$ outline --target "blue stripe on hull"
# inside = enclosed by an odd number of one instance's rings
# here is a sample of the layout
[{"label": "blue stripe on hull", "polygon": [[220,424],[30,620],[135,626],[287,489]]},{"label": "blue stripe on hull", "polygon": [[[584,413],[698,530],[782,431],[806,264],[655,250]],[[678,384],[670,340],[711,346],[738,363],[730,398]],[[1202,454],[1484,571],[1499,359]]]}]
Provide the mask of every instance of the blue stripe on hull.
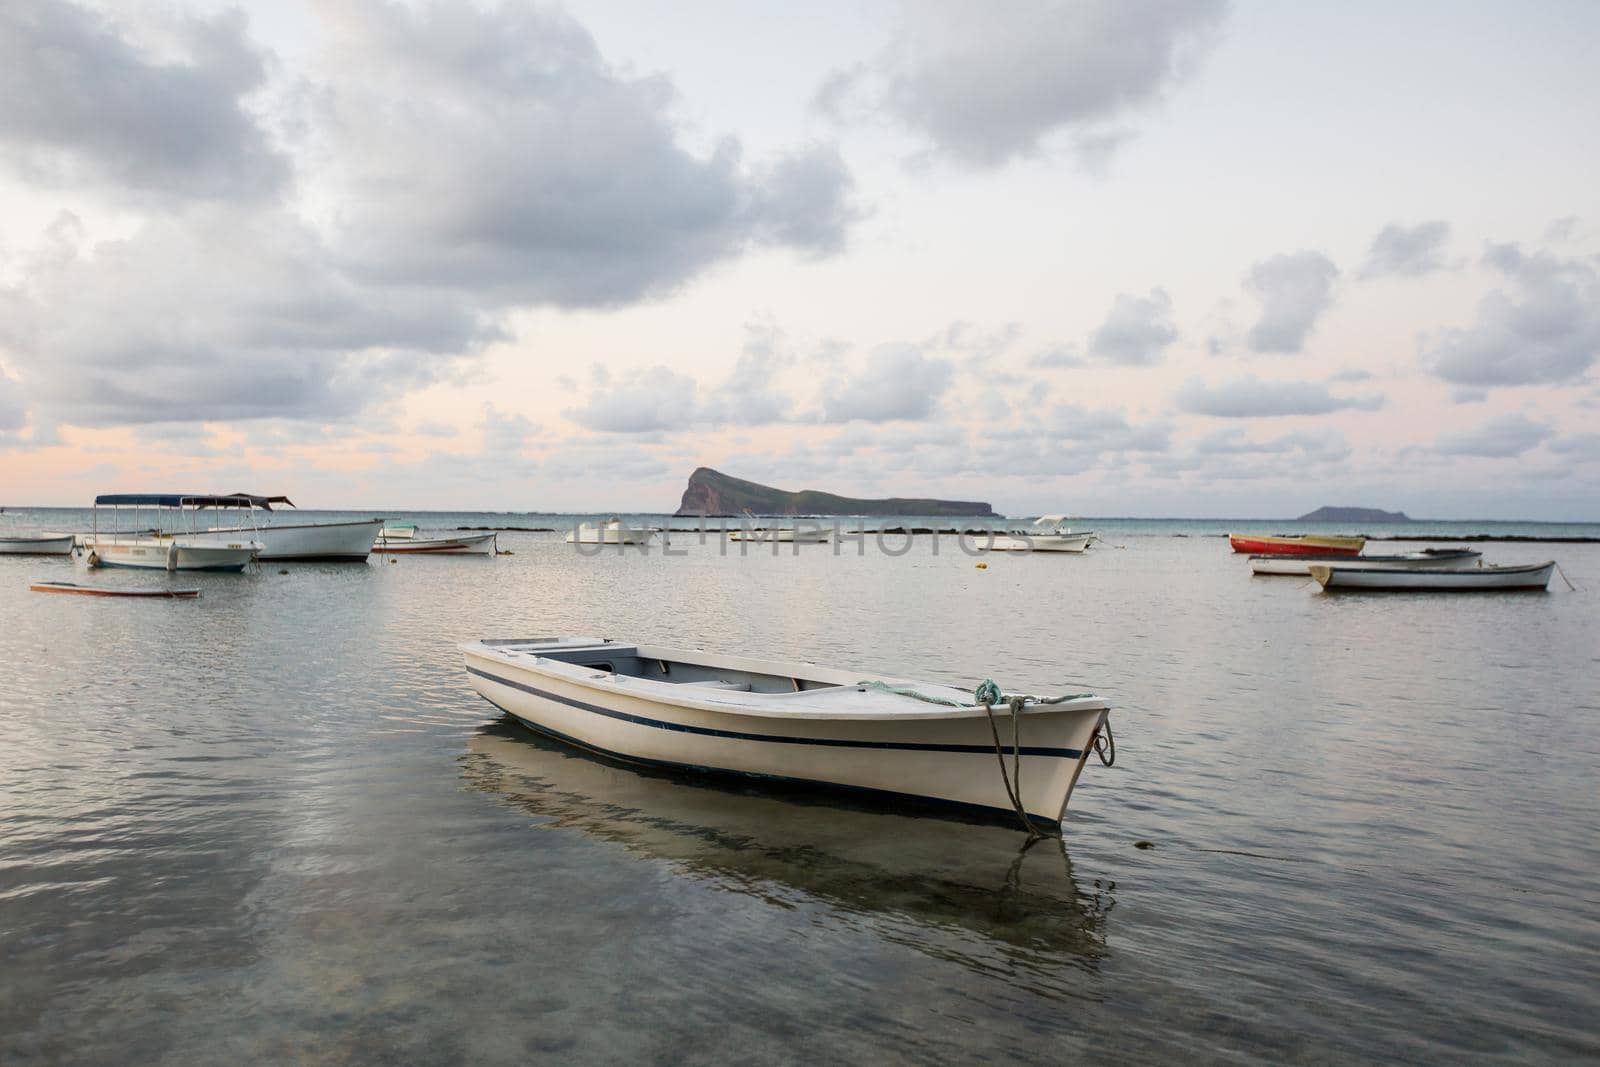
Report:
[{"label": "blue stripe on hull", "polygon": [[[993,822],[1015,825],[1016,813],[1011,809],[824,781],[733,770],[632,756],[593,745],[561,732],[528,720],[480,693],[480,697],[534,733],[549,737],[578,749],[618,762],[673,772],[689,772],[715,777],[799,788],[815,792],[877,798],[910,808],[926,808]],[[1029,822],[1042,829],[1058,832],[1060,820],[1028,813]]]},{"label": "blue stripe on hull", "polygon": [[[653,719],[590,704],[546,691],[468,666],[467,672],[495,683],[525,692],[531,695],[592,713],[644,726],[698,735],[781,744],[793,744],[817,746],[941,752],[993,754],[993,746],[881,741],[855,741],[844,739],[824,739],[750,733],[695,726]],[[1077,749],[1021,746],[1021,755],[1078,760],[1083,752]]]}]

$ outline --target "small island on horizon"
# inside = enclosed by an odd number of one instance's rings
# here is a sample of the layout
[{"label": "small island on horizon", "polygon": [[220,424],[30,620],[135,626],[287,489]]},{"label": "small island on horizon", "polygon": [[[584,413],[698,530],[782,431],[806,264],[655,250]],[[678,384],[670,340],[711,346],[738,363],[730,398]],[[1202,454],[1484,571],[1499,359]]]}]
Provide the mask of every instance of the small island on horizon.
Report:
[{"label": "small island on horizon", "polygon": [[1298,517],[1295,521],[1306,522],[1409,522],[1414,521],[1402,511],[1391,512],[1372,508],[1341,506],[1324,506]]},{"label": "small island on horizon", "polygon": [[852,498],[814,490],[787,491],[730,476],[708,467],[699,467],[692,473],[675,516],[732,516],[746,511],[760,515],[853,515],[876,516],[908,515],[933,516],[997,517],[989,503],[922,498],[894,498],[872,499]]}]

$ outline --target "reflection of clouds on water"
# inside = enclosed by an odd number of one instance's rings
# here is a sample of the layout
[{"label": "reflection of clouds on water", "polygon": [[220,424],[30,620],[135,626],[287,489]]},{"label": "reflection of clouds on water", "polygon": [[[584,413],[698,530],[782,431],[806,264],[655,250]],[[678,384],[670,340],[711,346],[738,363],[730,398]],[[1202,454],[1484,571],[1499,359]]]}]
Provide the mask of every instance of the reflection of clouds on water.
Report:
[{"label": "reflection of clouds on water", "polygon": [[831,797],[774,795],[768,790],[623,766],[570,749],[502,720],[473,734],[461,770],[470,787],[496,795],[537,817],[543,827],[580,831],[588,837],[621,845],[630,853],[667,864],[679,874],[783,908],[825,904],[830,920],[943,959],[986,971],[1027,962],[1031,982],[1047,979],[1052,962],[1092,963],[1105,953],[1103,925],[1113,903],[1110,892],[1079,887],[1059,837],[1023,851],[1024,836],[1009,829],[857,808]]}]

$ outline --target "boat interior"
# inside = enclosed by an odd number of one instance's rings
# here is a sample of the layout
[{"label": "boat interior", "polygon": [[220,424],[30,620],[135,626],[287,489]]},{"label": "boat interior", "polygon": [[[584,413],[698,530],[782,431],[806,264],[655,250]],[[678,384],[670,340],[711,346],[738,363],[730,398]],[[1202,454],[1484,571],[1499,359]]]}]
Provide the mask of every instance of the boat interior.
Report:
[{"label": "boat interior", "polygon": [[[693,661],[681,658],[658,658],[640,655],[639,647],[619,644],[588,645],[579,647],[559,645],[560,639],[533,638],[502,641],[486,640],[484,644],[505,651],[520,651],[528,655],[589,668],[601,673],[714,690],[776,694],[841,688],[843,683],[815,678],[762,672]],[[548,641],[553,647],[541,648]]]}]

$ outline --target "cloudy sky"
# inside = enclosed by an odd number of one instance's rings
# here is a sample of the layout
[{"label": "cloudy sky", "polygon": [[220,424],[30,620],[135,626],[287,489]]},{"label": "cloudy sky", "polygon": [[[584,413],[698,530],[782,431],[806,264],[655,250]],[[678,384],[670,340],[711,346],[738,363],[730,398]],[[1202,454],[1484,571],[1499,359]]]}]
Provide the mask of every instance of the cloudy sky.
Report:
[{"label": "cloudy sky", "polygon": [[1328,502],[1402,508],[1414,515],[1600,520],[1600,63],[1600,4],[1304,4],[1210,0],[971,3],[494,3],[28,2],[0,5],[0,504],[85,504],[96,491],[183,488],[288,492],[304,505],[523,510],[670,509],[698,464],[790,488],[982,498],[1011,513],[1280,517]]}]

